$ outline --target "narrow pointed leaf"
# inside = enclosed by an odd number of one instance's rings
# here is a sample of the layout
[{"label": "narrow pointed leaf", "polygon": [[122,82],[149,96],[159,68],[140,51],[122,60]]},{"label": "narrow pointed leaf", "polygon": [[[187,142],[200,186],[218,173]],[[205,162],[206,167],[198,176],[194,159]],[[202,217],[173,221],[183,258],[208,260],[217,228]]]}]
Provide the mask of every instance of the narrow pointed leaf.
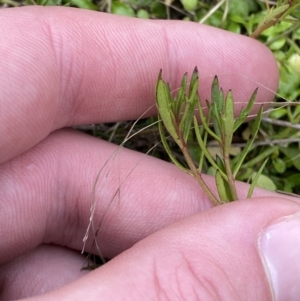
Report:
[{"label": "narrow pointed leaf", "polygon": [[[206,146],[201,135],[197,121],[196,117],[194,115],[194,127],[197,140],[198,143],[202,151],[209,162],[212,166],[218,170],[220,169],[208,151]],[[220,172],[225,180],[227,177],[221,169],[220,171]]]},{"label": "narrow pointed leaf", "polygon": [[217,105],[218,109],[218,111],[220,114],[223,110],[224,106],[224,93],[222,88],[220,88],[219,93],[219,97]]},{"label": "narrow pointed leaf", "polygon": [[201,123],[205,129],[207,133],[213,137],[216,140],[220,143],[221,143],[221,138],[214,133],[209,127],[207,120],[209,121],[211,116],[211,107],[209,107],[208,117],[205,117],[204,114],[200,101],[199,100],[198,106],[199,114],[201,122]]},{"label": "narrow pointed leaf", "polygon": [[[201,152],[199,158],[198,171],[201,173],[202,172],[205,156],[203,151],[201,149]],[[208,135],[206,131],[205,133],[204,131],[203,140],[204,145],[208,144],[207,143],[207,139]],[[200,133],[200,137],[202,135],[201,131]],[[203,127],[202,128],[203,130]]]},{"label": "narrow pointed leaf", "polygon": [[161,73],[160,71],[159,77],[156,88],[156,102],[159,113],[160,116],[166,128],[175,141],[179,146],[180,147],[182,147],[182,142],[181,144],[180,138],[176,130],[175,125],[176,124],[175,117],[171,109],[171,102],[173,101],[171,97],[169,86],[161,79]]},{"label": "narrow pointed leaf", "polygon": [[[204,132],[203,137],[203,141],[204,145],[207,145],[207,141],[209,132],[210,132],[214,135],[215,135],[210,129],[208,123],[207,125],[207,120],[209,121],[211,118],[211,106],[208,105],[208,113],[207,117],[205,117],[203,111],[202,106],[200,101],[199,100],[198,107],[201,125],[203,126],[199,127],[198,125],[197,121],[198,120],[194,121],[194,128],[195,126],[202,129],[202,132],[201,133],[199,129],[200,136],[202,137],[202,133],[203,131]],[[201,155],[200,153],[198,168],[199,172],[202,172],[202,169],[204,161],[205,156],[203,151],[201,151]]]},{"label": "narrow pointed leaf", "polygon": [[223,161],[217,154],[216,157],[216,163],[219,169],[225,174],[225,166]]},{"label": "narrow pointed leaf", "polygon": [[239,128],[242,123],[243,123],[250,113],[254,104],[254,102],[256,98],[258,90],[258,88],[256,88],[251,97],[246,108],[241,110],[241,111],[238,118],[236,120],[234,126],[234,132]]},{"label": "narrow pointed leaf", "polygon": [[247,198],[251,198],[252,195],[257,182],[264,168],[268,161],[268,158],[267,158],[262,165],[259,170],[256,174],[254,178],[253,179],[248,191]]},{"label": "narrow pointed leaf", "polygon": [[165,136],[162,126],[162,122],[160,122],[158,123],[158,127],[160,135],[160,136],[163,146],[172,162],[180,169],[186,173],[190,174],[190,171],[180,164],[176,158],[174,156],[170,148]]},{"label": "narrow pointed leaf", "polygon": [[221,131],[223,135],[224,143],[223,149],[224,148],[229,154],[229,149],[231,145],[235,120],[234,115],[234,103],[231,90],[229,91],[226,97],[224,108],[224,115],[222,116],[223,126]]},{"label": "narrow pointed leaf", "polygon": [[178,121],[181,119],[182,109],[184,104],[186,91],[187,83],[187,74],[186,72],[182,79],[180,89],[176,97],[174,109],[175,118],[176,116]]},{"label": "narrow pointed leaf", "polygon": [[230,194],[230,190],[228,184],[223,178],[220,173],[220,170],[216,170],[215,179],[216,184],[218,192],[218,194],[222,203],[227,203],[233,200]]},{"label": "narrow pointed leaf", "polygon": [[186,102],[182,119],[181,120],[179,126],[179,128],[183,134],[184,141],[188,141],[187,140],[193,120],[193,118],[195,110],[197,103],[201,101],[200,100],[198,94],[198,85],[199,83],[197,69],[194,69],[197,71],[194,71],[191,82],[190,87],[190,91],[188,96]]},{"label": "narrow pointed leaf", "polygon": [[[224,176],[226,174],[225,171],[225,165],[222,159],[217,155],[216,158],[216,162],[219,168],[219,170],[218,170],[223,180],[223,185],[225,189],[226,195],[227,200],[231,202],[234,201],[234,200],[231,193],[230,187],[228,183],[228,179],[227,174],[225,178],[223,175],[224,172]],[[222,172],[223,170],[223,174]]]},{"label": "narrow pointed leaf", "polygon": [[[299,8],[300,4],[300,3],[294,3],[296,4],[292,4],[290,8],[286,10],[280,18],[279,20],[283,20],[283,19],[291,14],[298,8]],[[299,22],[297,19],[296,22]]]},{"label": "narrow pointed leaf", "polygon": [[289,8],[290,5],[288,4],[284,5],[283,5],[276,8],[272,8],[268,14],[266,16],[260,23],[260,24],[264,24],[264,25],[271,22],[272,21],[277,18],[281,15],[285,13]]},{"label": "narrow pointed leaf", "polygon": [[262,117],[263,109],[262,105],[259,111],[253,125],[251,133],[252,138],[251,139],[247,141],[246,145],[241,152],[238,157],[238,161],[235,164],[233,170],[233,174],[235,178],[240,168],[243,163],[245,158],[249,152],[251,148],[253,143],[256,138],[261,121]]},{"label": "narrow pointed leaf", "polygon": [[215,103],[218,104],[219,102],[219,96],[220,90],[219,85],[218,78],[219,77],[215,76],[212,83],[211,94],[211,103]]},{"label": "narrow pointed leaf", "polygon": [[223,93],[222,89],[220,89],[218,80],[217,76],[215,76],[212,84],[211,93],[211,102],[210,107],[211,105],[212,120],[215,132],[218,137],[221,137],[221,123],[220,116],[223,109],[224,96]]},{"label": "narrow pointed leaf", "polygon": [[198,89],[198,81],[199,83],[198,76],[199,78],[198,73],[198,71],[197,66],[196,66],[193,71],[190,83],[189,92],[189,97],[193,92],[193,91],[195,88],[195,83],[197,87],[197,91]]}]

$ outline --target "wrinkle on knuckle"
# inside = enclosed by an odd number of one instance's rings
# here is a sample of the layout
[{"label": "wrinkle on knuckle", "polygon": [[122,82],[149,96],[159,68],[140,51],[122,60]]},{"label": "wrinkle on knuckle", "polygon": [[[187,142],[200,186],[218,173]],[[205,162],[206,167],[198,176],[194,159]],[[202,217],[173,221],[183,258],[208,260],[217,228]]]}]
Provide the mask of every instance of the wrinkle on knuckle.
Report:
[{"label": "wrinkle on knuckle", "polygon": [[[46,38],[46,42],[49,47],[51,57],[53,62],[57,80],[55,89],[56,89],[58,97],[53,100],[57,102],[56,109],[56,118],[53,122],[53,129],[56,129],[65,126],[68,120],[63,119],[62,116],[68,117],[69,121],[82,104],[78,101],[81,95],[84,69],[84,45],[82,29],[80,24],[73,25],[72,31],[68,30],[62,31],[60,27],[55,24],[55,19],[46,19],[42,21],[42,30],[44,33]],[[76,31],[76,36],[71,33]]]},{"label": "wrinkle on knuckle", "polygon": [[[189,276],[191,280],[189,285],[191,291],[194,295],[196,300],[239,300],[238,295],[235,290],[228,278],[227,273],[216,263],[212,259],[207,259],[210,263],[211,269],[204,268],[203,270],[198,263],[193,264],[193,258],[189,259],[182,251],[182,270],[186,272]],[[184,288],[182,284],[180,288]],[[204,258],[201,260],[205,260]]]},{"label": "wrinkle on knuckle", "polygon": [[156,300],[162,300],[166,301],[170,300],[174,300],[175,299],[170,299],[166,290],[163,286],[161,282],[159,271],[160,271],[160,267],[156,264],[158,263],[154,261],[153,268],[153,280],[154,290],[156,298]]},{"label": "wrinkle on knuckle", "polygon": [[156,260],[153,265],[153,282],[155,294],[158,300],[204,300],[208,301],[227,300],[240,300],[239,296],[228,278],[226,273],[215,263],[211,262],[212,271],[210,271],[206,262],[202,267],[198,261],[193,263],[194,259],[192,258],[187,258],[185,254],[182,251],[178,259],[172,262],[168,262],[168,260]]}]

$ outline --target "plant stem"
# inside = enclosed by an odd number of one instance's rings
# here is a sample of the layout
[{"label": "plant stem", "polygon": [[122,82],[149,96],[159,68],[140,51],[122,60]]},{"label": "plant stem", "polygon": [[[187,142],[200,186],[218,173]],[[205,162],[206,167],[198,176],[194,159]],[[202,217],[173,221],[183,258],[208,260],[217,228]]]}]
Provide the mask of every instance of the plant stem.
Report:
[{"label": "plant stem", "polygon": [[221,204],[207,185],[203,179],[200,172],[199,171],[194,164],[189,152],[187,148],[186,142],[183,139],[182,135],[180,134],[181,141],[183,145],[182,150],[182,152],[187,163],[194,177],[200,186],[204,191],[204,192],[208,197],[210,199],[214,206],[217,206]]},{"label": "plant stem", "polygon": [[225,165],[226,173],[228,180],[228,184],[230,188],[231,195],[233,199],[233,201],[238,200],[237,192],[236,190],[235,183],[235,179],[232,172],[229,155],[228,151],[227,151],[223,149],[224,165]]},{"label": "plant stem", "polygon": [[285,10],[280,13],[277,14],[273,16],[273,18],[269,20],[269,18],[267,21],[267,16],[264,21],[264,22],[259,25],[250,36],[250,37],[255,39],[259,37],[257,36],[260,36],[262,32],[279,22],[281,17],[284,15],[288,8],[285,9]]}]

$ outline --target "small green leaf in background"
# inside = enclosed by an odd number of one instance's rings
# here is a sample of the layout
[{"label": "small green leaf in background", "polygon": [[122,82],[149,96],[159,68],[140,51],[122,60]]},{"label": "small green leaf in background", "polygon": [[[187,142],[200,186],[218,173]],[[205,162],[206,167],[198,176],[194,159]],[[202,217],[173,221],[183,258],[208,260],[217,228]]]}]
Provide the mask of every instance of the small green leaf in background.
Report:
[{"label": "small green leaf in background", "polygon": [[286,165],[284,161],[285,160],[283,160],[280,158],[274,158],[276,159],[272,160],[272,163],[275,169],[278,173],[284,173],[286,170]]},{"label": "small green leaf in background", "polygon": [[79,7],[79,8],[93,10],[97,11],[98,9],[97,5],[96,5],[90,0],[71,0],[71,4],[72,4]]},{"label": "small green leaf in background", "polygon": [[292,67],[295,72],[296,70],[296,74],[297,72],[300,77],[300,55],[298,53],[294,53],[288,60],[289,65]]},{"label": "small green leaf in background", "polygon": [[269,118],[275,119],[279,119],[286,115],[287,113],[287,112],[286,108],[279,108],[275,110],[274,109],[271,113],[270,111]]},{"label": "small green leaf in background", "polygon": [[135,17],[135,13],[133,9],[128,5],[124,3],[117,1],[113,1],[111,5],[111,13],[118,15],[121,15],[131,17]]},{"label": "small green leaf in background", "polygon": [[145,19],[149,19],[149,14],[146,10],[142,9],[140,9],[139,11],[138,9],[137,16],[138,18]]},{"label": "small green leaf in background", "polygon": [[286,183],[284,189],[286,191],[288,191],[292,192],[294,188],[298,188],[298,191],[300,191],[300,178],[299,174],[294,174],[290,176],[289,176],[286,181]]},{"label": "small green leaf in background", "polygon": [[[276,186],[272,180],[267,176],[263,174],[260,174],[258,178],[255,186],[271,191],[275,191],[276,190]],[[255,178],[256,173],[254,173],[253,175]]]},{"label": "small green leaf in background", "polygon": [[250,12],[254,11],[258,8],[257,3],[253,0],[243,0],[245,1],[237,0],[230,0],[229,3],[229,11],[230,15],[235,15],[240,16],[243,18],[247,17],[248,16]]},{"label": "small green leaf in background", "polygon": [[155,1],[154,0],[150,6],[150,11],[151,15],[155,16],[155,18],[163,19],[167,18],[167,13],[166,6],[161,2]]},{"label": "small green leaf in background", "polygon": [[283,153],[288,157],[288,160],[287,159],[286,164],[289,160],[294,166],[296,168],[300,171],[300,152],[299,148],[293,147],[286,147],[288,148],[281,147],[280,150]]},{"label": "small green leaf in background", "polygon": [[239,24],[235,23],[232,23],[228,25],[227,28],[228,30],[237,34],[241,34],[241,28]]},{"label": "small green leaf in background", "polygon": [[285,95],[286,98],[291,99],[296,99],[299,95],[298,89],[300,84],[300,77],[296,71],[291,67],[286,65],[284,65],[279,69],[280,71],[280,76],[281,80],[279,84],[279,88],[278,93],[281,95]]},{"label": "small green leaf in background", "polygon": [[181,0],[181,2],[185,10],[189,11],[193,11],[197,8],[198,2],[198,0]]}]

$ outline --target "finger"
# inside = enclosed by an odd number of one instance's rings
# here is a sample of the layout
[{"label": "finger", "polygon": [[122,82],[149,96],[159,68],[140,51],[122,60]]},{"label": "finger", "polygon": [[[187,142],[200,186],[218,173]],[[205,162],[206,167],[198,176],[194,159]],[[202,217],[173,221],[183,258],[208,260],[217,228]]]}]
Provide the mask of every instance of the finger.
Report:
[{"label": "finger", "polygon": [[[61,130],[51,135],[32,150],[3,165],[0,177],[0,197],[1,201],[0,220],[0,262],[5,262],[43,243],[52,243],[79,250],[83,249],[83,239],[87,230],[91,214],[90,207],[95,206],[93,218],[95,230],[100,227],[97,238],[100,249],[105,257],[111,258],[130,247],[141,239],[162,228],[183,218],[212,207],[211,203],[193,178],[183,173],[173,165],[142,154],[124,149],[118,153],[114,153],[118,147],[106,142],[73,131]],[[248,185],[239,183],[238,188],[238,195],[241,200],[246,197]],[[94,234],[91,229],[85,251],[97,252],[92,246]],[[254,196],[276,196],[276,194],[262,190],[255,190]],[[210,188],[216,194],[213,177],[204,177]],[[92,192],[96,177],[101,170],[99,180],[96,184],[95,196],[91,203]]]},{"label": "finger", "polygon": [[[276,61],[271,53],[265,46],[251,39],[228,32],[189,22],[139,20],[68,8],[50,7],[27,7],[1,10],[0,15],[1,39],[0,54],[2,58],[0,65],[0,98],[2,110],[0,156],[2,162],[22,152],[44,138],[53,130],[70,125],[132,119],[138,117],[154,104],[154,93],[158,72],[162,67],[164,79],[169,82],[173,89],[177,88],[184,73],[198,66],[202,78],[209,78],[200,91],[203,99],[209,98],[209,90],[212,77],[216,74],[220,75],[221,84],[225,90],[232,89],[235,97],[239,103],[247,101],[255,88],[259,85],[275,91],[278,83],[278,73]],[[258,102],[271,100],[273,94],[264,88],[259,91]]]},{"label": "finger", "polygon": [[80,254],[68,249],[51,245],[42,245],[32,251],[27,253],[12,261],[0,266],[0,284],[1,290],[0,297],[1,301],[11,300],[15,300],[41,294],[61,287],[87,274],[89,272],[81,269],[84,259]]},{"label": "finger", "polygon": [[232,203],[209,210],[181,221],[146,238],[99,269],[59,290],[32,299],[37,300],[81,300],[85,298],[97,301],[101,295],[101,300],[204,300],[260,300],[265,301],[298,300],[299,294],[299,287],[298,282],[300,271],[298,262],[300,243],[298,232],[300,220],[299,215],[299,205],[284,199],[277,199],[262,198]]}]

